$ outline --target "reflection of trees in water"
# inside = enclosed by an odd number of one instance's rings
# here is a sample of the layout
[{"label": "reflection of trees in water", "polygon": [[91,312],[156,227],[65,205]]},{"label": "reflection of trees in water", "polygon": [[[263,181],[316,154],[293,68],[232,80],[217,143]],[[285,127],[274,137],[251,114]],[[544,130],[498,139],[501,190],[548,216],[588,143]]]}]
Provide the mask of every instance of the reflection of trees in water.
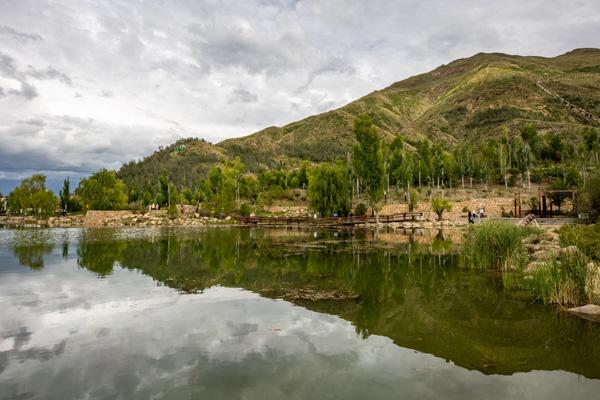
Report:
[{"label": "reflection of trees in water", "polygon": [[51,243],[41,242],[40,243],[20,244],[13,246],[13,252],[18,259],[20,264],[28,267],[34,270],[38,270],[44,268],[44,257],[52,252],[55,246]]},{"label": "reflection of trees in water", "polygon": [[[293,300],[314,311],[338,315],[354,325],[358,334],[365,338],[372,334],[387,336],[398,345],[430,353],[453,361],[458,365],[488,373],[504,374],[535,369],[562,369],[600,378],[600,330],[590,322],[556,314],[548,307],[528,303],[515,292],[502,287],[502,279],[458,268],[459,255],[446,253],[449,243],[441,236],[424,245],[411,242],[391,245],[374,242],[369,232],[318,232],[316,236],[311,232],[289,234],[258,229],[216,229],[178,234],[168,234],[149,238],[121,240],[85,235],[77,246],[78,265],[104,276],[111,273],[115,264],[142,272],[161,284],[186,292],[196,292],[217,284],[243,288],[257,292],[270,293],[275,297],[289,289],[309,288],[317,292],[337,291],[356,293],[359,299],[330,301]],[[23,265],[43,265],[43,256],[53,250],[51,245],[38,244],[14,249]]]}]

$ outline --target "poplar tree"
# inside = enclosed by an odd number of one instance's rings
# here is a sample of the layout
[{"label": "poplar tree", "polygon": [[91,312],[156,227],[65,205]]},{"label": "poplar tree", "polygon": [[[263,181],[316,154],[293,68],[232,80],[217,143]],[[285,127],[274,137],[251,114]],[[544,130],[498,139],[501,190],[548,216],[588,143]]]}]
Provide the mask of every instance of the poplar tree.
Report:
[{"label": "poplar tree", "polygon": [[374,126],[370,117],[364,115],[359,117],[355,120],[354,127],[354,132],[357,143],[353,149],[353,165],[356,173],[362,182],[369,204],[376,216],[376,222],[379,222],[378,208],[384,194],[384,164],[381,140]]}]

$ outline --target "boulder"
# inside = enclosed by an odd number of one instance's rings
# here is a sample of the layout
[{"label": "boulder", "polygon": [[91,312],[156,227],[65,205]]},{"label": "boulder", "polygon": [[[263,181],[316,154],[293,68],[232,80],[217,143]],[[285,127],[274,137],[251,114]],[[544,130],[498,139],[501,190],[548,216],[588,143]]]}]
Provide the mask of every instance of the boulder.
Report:
[{"label": "boulder", "polygon": [[600,322],[600,305],[589,304],[584,306],[572,308],[567,311],[578,316],[582,318],[597,322]]},{"label": "boulder", "polygon": [[527,265],[524,270],[525,273],[527,274],[531,274],[535,272],[537,270],[544,267],[545,265],[545,263],[543,262],[535,261],[528,264]]}]

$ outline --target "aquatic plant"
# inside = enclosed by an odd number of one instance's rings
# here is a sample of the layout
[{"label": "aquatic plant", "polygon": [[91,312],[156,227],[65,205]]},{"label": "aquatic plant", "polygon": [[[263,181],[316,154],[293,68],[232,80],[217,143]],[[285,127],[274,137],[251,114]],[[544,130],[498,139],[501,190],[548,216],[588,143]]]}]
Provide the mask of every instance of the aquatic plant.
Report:
[{"label": "aquatic plant", "polygon": [[470,227],[465,240],[464,255],[467,267],[488,270],[502,269],[503,270],[514,269],[522,266],[525,255],[525,251],[522,243],[522,239],[531,234],[535,233],[536,229],[528,227],[521,227],[508,222],[498,221],[488,222]]},{"label": "aquatic plant", "polygon": [[564,249],[557,258],[551,259],[535,271],[530,279],[526,280],[526,285],[536,298],[545,302],[559,304],[565,306],[576,306],[592,302],[594,287],[594,283],[597,273],[597,265],[590,260],[585,254],[574,247]]},{"label": "aquatic plant", "polygon": [[560,228],[559,232],[561,244],[565,246],[576,246],[586,255],[593,260],[600,261],[600,224],[594,224],[592,225],[566,225]]}]

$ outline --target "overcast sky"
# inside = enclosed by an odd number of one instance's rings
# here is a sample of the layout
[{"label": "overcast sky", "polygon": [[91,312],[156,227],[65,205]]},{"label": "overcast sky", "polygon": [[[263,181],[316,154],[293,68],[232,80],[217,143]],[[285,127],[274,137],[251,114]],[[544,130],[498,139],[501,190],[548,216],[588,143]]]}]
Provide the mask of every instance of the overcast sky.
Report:
[{"label": "overcast sky", "polygon": [[469,0],[337,1],[279,1],[257,0],[231,1],[136,1],[80,0],[76,1],[0,0],[0,190],[6,192],[16,181],[36,170],[46,173],[54,183],[66,175],[77,178],[102,167],[117,168],[124,162],[142,157],[180,137],[199,137],[215,142],[230,137],[245,135],[267,126],[280,125],[336,107],[399,80],[480,51],[552,56],[580,47],[600,47],[600,0],[507,0],[494,2]]}]

